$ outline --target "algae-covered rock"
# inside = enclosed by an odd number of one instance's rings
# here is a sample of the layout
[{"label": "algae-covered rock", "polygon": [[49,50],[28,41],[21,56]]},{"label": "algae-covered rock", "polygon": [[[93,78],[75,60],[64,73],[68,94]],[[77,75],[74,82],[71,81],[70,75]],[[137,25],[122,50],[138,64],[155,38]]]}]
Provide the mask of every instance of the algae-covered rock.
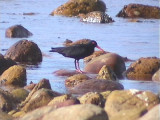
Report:
[{"label": "algae-covered rock", "polygon": [[26,80],[27,82],[26,77],[26,69],[23,67],[19,65],[15,65],[13,66],[12,66],[5,71],[3,73],[0,77],[0,82],[5,84],[6,85],[10,85],[22,87],[26,85]]},{"label": "algae-covered rock", "polygon": [[132,63],[125,73],[126,73],[126,77],[129,79],[134,80],[146,80],[144,81],[152,80],[152,77],[155,72],[160,68],[160,59],[155,57],[149,57],[145,58],[141,58],[136,61],[137,62]]},{"label": "algae-covered rock", "polygon": [[53,15],[57,15],[72,16],[77,16],[79,14],[84,13],[84,14],[94,11],[98,11],[105,12],[106,8],[106,6],[104,2],[100,0],[69,0],[68,2],[60,6],[50,14]]}]

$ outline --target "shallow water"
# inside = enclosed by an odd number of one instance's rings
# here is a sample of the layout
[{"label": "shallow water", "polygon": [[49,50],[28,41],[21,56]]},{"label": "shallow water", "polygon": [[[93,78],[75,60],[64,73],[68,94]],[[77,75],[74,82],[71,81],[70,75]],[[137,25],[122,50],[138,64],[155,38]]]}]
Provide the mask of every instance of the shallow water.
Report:
[{"label": "shallow water", "polygon": [[[67,1],[67,0],[28,0],[0,0],[0,53],[5,54],[6,51],[2,51],[2,49],[7,49],[16,42],[22,39],[15,39],[5,38],[5,30],[9,27],[16,24],[20,24],[26,28],[34,34],[33,36],[26,39],[34,41],[38,45],[45,56],[43,57],[43,61],[40,65],[36,66],[31,66],[27,67],[27,83],[29,84],[31,80],[35,83],[39,82],[43,78],[49,79],[53,90],[63,93],[65,93],[66,89],[64,83],[65,77],[58,77],[53,74],[54,71],[61,69],[65,69],[74,70],[74,60],[69,58],[65,58],[61,55],[56,53],[49,53],[50,47],[62,46],[62,44],[67,38],[74,41],[85,38],[96,40],[101,47],[107,51],[114,52],[118,54],[129,58],[135,60],[139,59],[141,57],[160,57],[159,48],[160,44],[159,43],[159,24],[160,20],[152,19],[137,19],[142,22],[129,22],[130,19],[126,19],[115,17],[118,12],[122,9],[124,5],[131,3],[139,3],[148,5],[159,6],[159,0],[134,0],[130,1],[118,0],[104,0],[108,9],[107,8],[107,12],[116,22],[109,24],[97,24],[79,22],[81,21],[77,18],[73,17],[52,16],[48,15],[56,8]],[[148,90],[152,91],[156,93],[160,90],[160,83],[154,82],[141,82],[129,80],[121,80],[120,82],[124,85],[125,89],[131,89]],[[35,15],[23,15],[23,13],[29,13],[31,12],[35,13]],[[82,69],[84,67],[83,60],[79,61]],[[126,63],[127,68],[131,63]]]}]

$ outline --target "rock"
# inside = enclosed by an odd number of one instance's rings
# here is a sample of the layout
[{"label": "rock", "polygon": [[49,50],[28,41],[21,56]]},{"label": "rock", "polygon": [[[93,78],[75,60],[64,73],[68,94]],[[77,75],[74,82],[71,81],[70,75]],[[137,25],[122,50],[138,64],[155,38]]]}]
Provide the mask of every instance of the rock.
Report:
[{"label": "rock", "polygon": [[152,81],[159,81],[160,83],[160,68],[158,71],[154,73],[152,77]]},{"label": "rock", "polygon": [[54,120],[75,120],[76,117],[76,120],[108,120],[108,116],[107,115],[103,109],[97,106],[89,104],[84,104],[86,105],[76,105],[60,108],[56,110],[52,111],[48,114],[44,116],[42,120],[48,120],[54,118]]},{"label": "rock", "polygon": [[10,85],[16,86],[18,87],[22,87],[26,85],[26,80],[27,82],[26,77],[26,69],[23,67],[19,65],[13,65],[15,66],[11,66],[10,68],[3,72],[4,73],[0,76],[0,80],[1,84]]},{"label": "rock", "polygon": [[6,31],[5,35],[7,36],[5,37],[14,38],[26,38],[33,35],[32,33],[22,26],[20,25],[16,25],[9,27]]},{"label": "rock", "polygon": [[68,77],[65,81],[65,85],[68,87],[73,87],[91,78],[84,74],[75,74],[75,75]]},{"label": "rock", "polygon": [[84,58],[84,62],[88,63],[88,62],[101,55],[107,54],[105,52],[101,51],[96,51],[91,55],[89,56]]},{"label": "rock", "polygon": [[102,95],[96,92],[95,93],[93,92],[89,92],[80,97],[79,98],[81,104],[93,104],[97,105],[101,107],[104,107],[104,103],[105,103],[104,99]]},{"label": "rock", "polygon": [[117,76],[116,75],[110,67],[106,65],[104,65],[101,69],[98,74],[97,79],[101,79],[110,80],[115,80],[113,81],[117,80]]},{"label": "rock", "polygon": [[54,105],[54,104],[63,102],[72,98],[72,96],[68,94],[65,94],[65,95],[54,97],[53,100],[52,100],[47,104],[50,105]]},{"label": "rock", "polygon": [[144,81],[152,80],[152,77],[155,72],[160,68],[160,59],[155,57],[149,57],[145,58],[141,58],[139,59],[135,62],[131,64],[125,73],[127,78],[133,80],[146,80]]},{"label": "rock", "polygon": [[6,70],[10,67],[17,64],[16,63],[16,62],[8,58],[4,58],[4,57],[1,53],[0,56],[0,75]]},{"label": "rock", "polygon": [[24,89],[29,90],[27,91],[32,91],[36,85],[37,84],[33,83],[31,84],[30,84],[24,87]]},{"label": "rock", "polygon": [[104,98],[106,102],[108,97],[112,91],[105,91],[100,93],[103,97],[103,100]]},{"label": "rock", "polygon": [[51,15],[58,15],[69,16],[69,17],[73,16],[77,16],[79,14],[84,13],[84,14],[94,11],[98,11],[105,12],[106,10],[106,6],[104,2],[100,0],[69,0],[68,2],[62,5],[52,12]]},{"label": "rock", "polygon": [[81,20],[81,21],[85,22],[98,23],[111,23],[115,21],[108,15],[104,12],[96,11],[92,11],[94,12],[90,12],[85,15],[82,15]]},{"label": "rock", "polygon": [[[20,107],[21,109],[24,105],[25,107],[25,104],[27,104],[35,93],[39,90],[43,88],[45,88],[51,90],[51,86],[50,85],[49,80],[45,79],[41,79],[43,80],[39,80],[41,81],[37,84],[36,85],[33,89],[29,94],[25,100],[25,101],[21,103]],[[58,97],[58,92],[57,95]]]},{"label": "rock", "polygon": [[42,55],[41,51],[37,45],[37,44],[34,43],[34,42],[26,40],[21,40],[17,42],[8,49],[5,55],[6,58],[10,58],[15,61],[20,62],[25,62],[35,64],[42,61]]},{"label": "rock", "polygon": [[123,89],[123,85],[122,85],[119,83],[114,81],[104,80],[91,79],[86,81],[85,81],[78,85],[72,88],[68,88],[68,91],[73,94],[84,94],[88,92],[103,92],[108,90],[110,91],[117,90],[121,90]]},{"label": "rock", "polygon": [[159,115],[160,108],[160,104],[159,104],[154,107],[152,109],[139,119],[137,120],[160,120],[160,113]]},{"label": "rock", "polygon": [[39,90],[34,93],[31,98],[28,102],[29,103],[26,103],[24,107],[23,106],[22,111],[28,112],[35,109],[43,106],[48,104],[53,98],[54,97],[58,96],[57,95],[57,94],[53,92],[54,91],[47,89],[43,88]]},{"label": "rock", "polygon": [[22,88],[18,88],[20,89],[16,89],[11,92],[12,96],[17,100],[15,101],[22,102],[24,100],[25,100],[29,93],[28,91]]},{"label": "rock", "polygon": [[64,46],[70,46],[80,44],[85,44],[89,42],[90,41],[92,40],[89,39],[81,39],[74,42],[72,41],[67,42],[68,40],[64,42]]},{"label": "rock", "polygon": [[122,79],[123,78],[122,74],[126,69],[124,61],[122,57],[117,54],[113,53],[109,53],[105,54],[95,58],[86,64],[86,65],[84,69],[85,72],[94,73],[98,73],[103,66],[106,65],[110,67],[112,69],[119,79]]},{"label": "rock", "polygon": [[23,117],[18,120],[22,120],[52,120],[54,117],[54,120],[85,120],[108,120],[108,116],[107,115],[103,109],[99,107],[94,105],[87,104],[85,105],[74,105],[66,107],[61,107],[63,108],[56,109],[51,106],[46,106],[35,110],[29,113],[28,113]]},{"label": "rock", "polygon": [[61,69],[56,71],[53,73],[57,76],[69,76],[67,77],[72,76],[79,73],[77,72],[74,70],[75,71],[69,70],[67,70]]},{"label": "rock", "polygon": [[14,118],[6,113],[1,111],[0,109],[0,120],[13,120]]},{"label": "rock", "polygon": [[128,4],[130,5],[125,5],[123,9],[116,15],[117,17],[132,18],[143,18],[147,19],[151,18],[160,19],[160,8],[155,6],[144,5],[140,4]]},{"label": "rock", "polygon": [[19,120],[42,120],[43,117],[52,111],[53,111],[56,109],[52,107],[54,106],[45,106],[43,107],[37,108],[37,109],[25,114],[23,117],[19,118]]},{"label": "rock", "polygon": [[105,104],[105,109],[108,114],[110,120],[116,120],[120,118],[122,119],[120,120],[136,120],[143,115],[149,110],[160,102],[158,96],[151,92],[147,91],[143,91],[135,90],[134,89],[132,90],[114,91],[110,93]]},{"label": "rock", "polygon": [[54,108],[57,108],[69,106],[73,105],[80,104],[79,100],[75,98],[72,98],[65,101],[61,102],[58,102],[52,105]]},{"label": "rock", "polygon": [[16,104],[15,100],[14,99],[10,93],[1,89],[0,90],[0,111],[7,112],[8,112],[14,108]]}]

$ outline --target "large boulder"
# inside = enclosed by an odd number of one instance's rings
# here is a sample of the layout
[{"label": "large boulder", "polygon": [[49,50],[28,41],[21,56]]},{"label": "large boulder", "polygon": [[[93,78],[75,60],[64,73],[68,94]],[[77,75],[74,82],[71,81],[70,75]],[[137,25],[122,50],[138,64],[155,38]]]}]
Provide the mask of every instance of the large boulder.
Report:
[{"label": "large boulder", "polygon": [[42,55],[41,51],[37,45],[37,44],[34,43],[34,42],[26,40],[21,40],[17,42],[8,49],[5,55],[6,58],[10,58],[15,61],[19,62],[23,62],[32,63],[32,64],[37,63],[42,61]]},{"label": "large boulder", "polygon": [[103,92],[108,90],[111,91],[116,90],[120,90],[124,89],[123,85],[122,85],[119,83],[114,81],[108,80],[92,79],[85,81],[80,84],[79,84],[72,88],[68,88],[68,90],[70,93],[77,94],[84,94],[88,92]]},{"label": "large boulder", "polygon": [[110,120],[116,120],[120,118],[122,119],[120,120],[136,120],[143,115],[149,110],[160,102],[158,96],[151,92],[147,91],[143,91],[135,90],[134,89],[132,90],[114,91],[110,93],[105,104],[105,109],[108,114]]},{"label": "large boulder", "polygon": [[106,65],[110,67],[112,69],[119,79],[122,79],[123,78],[122,74],[126,69],[124,61],[122,57],[117,54],[113,53],[108,53],[106,54],[105,54],[95,58],[86,64],[85,68],[84,69],[85,72],[94,73],[96,73],[97,74],[104,65]]},{"label": "large boulder", "polygon": [[4,57],[1,53],[0,55],[0,75],[6,70],[10,67],[17,64],[16,63],[16,62],[12,60],[9,58],[4,58]]},{"label": "large boulder", "polygon": [[25,86],[27,81],[26,76],[26,69],[23,67],[19,65],[15,65],[13,66],[12,66],[5,71],[3,73],[0,77],[0,80],[1,84],[7,85],[11,85],[19,87],[23,87]]},{"label": "large boulder", "polygon": [[9,27],[6,31],[5,35],[7,36],[5,37],[14,38],[26,38],[33,35],[32,33],[22,26],[20,25],[16,25]]},{"label": "large boulder", "polygon": [[90,12],[85,15],[85,14],[80,15],[81,19],[81,21],[85,22],[98,23],[111,23],[115,21],[108,15],[104,12],[98,11],[92,11],[94,12]]},{"label": "large boulder", "polygon": [[84,104],[86,105],[76,105],[60,108],[54,111],[51,111],[49,114],[45,115],[43,119],[41,120],[48,120],[54,118],[54,120],[76,120],[74,119],[79,120],[108,120],[108,117],[105,111],[101,108],[97,106],[89,104]]},{"label": "large boulder", "polygon": [[74,105],[57,109],[53,108],[53,106],[46,106],[35,110],[29,113],[28,113],[23,117],[18,120],[21,120],[52,120],[54,117],[54,120],[108,120],[108,117],[105,111],[101,108],[97,106],[89,104],[85,104],[87,105]]},{"label": "large boulder", "polygon": [[130,66],[125,73],[127,78],[133,80],[146,80],[144,81],[152,80],[152,77],[155,72],[160,68],[160,59],[155,57],[149,57],[145,58],[141,58],[136,61],[130,65]]},{"label": "large boulder", "polygon": [[51,15],[56,15],[71,16],[76,16],[82,13],[86,14],[87,13],[94,11],[98,11],[105,12],[106,8],[106,7],[105,3],[100,0],[69,0],[68,2],[62,5],[52,12]]},{"label": "large boulder", "polygon": [[123,9],[117,14],[117,17],[132,18],[151,18],[160,19],[160,8],[155,6],[144,5],[140,4],[128,4],[130,5],[125,5]]}]

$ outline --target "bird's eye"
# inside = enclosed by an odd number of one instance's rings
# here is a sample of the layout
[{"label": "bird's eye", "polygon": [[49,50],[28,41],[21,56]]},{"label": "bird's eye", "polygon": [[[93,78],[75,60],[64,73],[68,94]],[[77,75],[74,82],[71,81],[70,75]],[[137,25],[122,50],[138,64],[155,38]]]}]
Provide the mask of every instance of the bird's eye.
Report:
[{"label": "bird's eye", "polygon": [[92,44],[95,44],[95,42],[92,42]]}]

